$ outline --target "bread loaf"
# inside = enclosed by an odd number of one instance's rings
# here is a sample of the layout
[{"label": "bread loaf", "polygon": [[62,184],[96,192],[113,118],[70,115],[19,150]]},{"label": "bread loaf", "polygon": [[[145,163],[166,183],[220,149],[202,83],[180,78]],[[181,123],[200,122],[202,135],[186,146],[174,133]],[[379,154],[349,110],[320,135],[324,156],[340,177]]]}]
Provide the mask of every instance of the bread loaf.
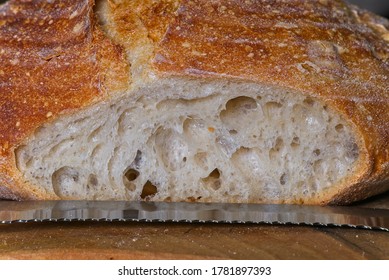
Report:
[{"label": "bread loaf", "polygon": [[5,199],[28,200],[42,199],[137,200],[212,202],[339,204],[347,204],[389,190],[389,24],[387,20],[341,1],[313,0],[278,1],[274,0],[107,0],[66,0],[60,1],[26,0],[12,0],[0,7],[0,196]]}]

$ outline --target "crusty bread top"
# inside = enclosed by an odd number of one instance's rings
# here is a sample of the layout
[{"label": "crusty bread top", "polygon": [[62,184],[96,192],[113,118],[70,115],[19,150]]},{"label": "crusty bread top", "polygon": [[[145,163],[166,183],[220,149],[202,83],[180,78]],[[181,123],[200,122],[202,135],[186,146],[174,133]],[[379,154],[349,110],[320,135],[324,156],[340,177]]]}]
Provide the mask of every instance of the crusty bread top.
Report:
[{"label": "crusty bread top", "polygon": [[[115,94],[158,77],[173,75],[203,78],[229,78],[254,81],[284,87],[319,98],[339,111],[357,129],[366,148],[367,173],[363,174],[365,183],[378,184],[389,180],[389,42],[389,21],[339,1],[316,0],[308,1],[297,0],[287,1],[266,0],[262,1],[217,1],[195,0],[126,1],[112,0],[103,3],[96,20],[93,10],[94,0],[79,1],[69,0],[50,3],[42,1],[18,1],[14,0],[0,7],[0,91],[2,96],[0,102],[0,154],[0,173],[9,175],[0,178],[0,195],[23,198],[31,197],[27,190],[11,191],[1,186],[11,186],[15,176],[13,150],[39,126],[58,116],[108,98],[107,94]],[[365,184],[353,184],[354,191],[345,189],[333,201],[345,202],[379,192],[381,187],[365,189]]]}]

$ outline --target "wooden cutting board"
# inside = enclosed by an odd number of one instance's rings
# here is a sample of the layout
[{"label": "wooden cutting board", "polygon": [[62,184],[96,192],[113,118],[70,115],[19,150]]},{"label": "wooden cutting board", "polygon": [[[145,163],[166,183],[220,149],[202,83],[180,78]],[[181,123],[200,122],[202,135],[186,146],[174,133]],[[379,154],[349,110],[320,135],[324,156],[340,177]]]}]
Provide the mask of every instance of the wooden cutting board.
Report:
[{"label": "wooden cutting board", "polygon": [[[389,259],[389,232],[357,229],[299,226],[241,225],[186,224],[163,223],[159,224],[120,222],[49,222],[45,223],[0,225],[0,259]],[[389,194],[364,203],[365,207],[372,207],[389,208]]]}]

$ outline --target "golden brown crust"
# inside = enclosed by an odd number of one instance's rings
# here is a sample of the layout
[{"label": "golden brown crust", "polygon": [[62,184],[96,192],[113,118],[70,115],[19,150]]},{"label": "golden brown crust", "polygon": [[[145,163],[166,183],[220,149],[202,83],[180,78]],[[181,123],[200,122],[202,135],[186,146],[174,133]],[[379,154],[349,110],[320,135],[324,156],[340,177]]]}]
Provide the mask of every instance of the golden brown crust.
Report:
[{"label": "golden brown crust", "polygon": [[170,23],[174,18],[180,1],[174,0],[135,0],[129,1],[115,0],[99,1],[98,3],[97,16],[102,27],[108,37],[125,48],[131,65],[131,72],[134,84],[140,83],[143,84],[147,82],[152,71],[151,66],[155,47],[162,39]]},{"label": "golden brown crust", "polygon": [[100,100],[108,98],[107,94],[128,87],[128,67],[121,48],[112,44],[94,24],[92,9],[94,2],[86,0],[82,1],[55,1],[51,3],[35,0],[33,1],[11,1],[0,8],[0,91],[1,95],[0,104],[0,171],[2,175],[0,179],[0,186],[7,186],[13,191],[3,192],[6,197],[37,198],[44,197],[44,194],[35,194],[29,190],[15,169],[14,149],[40,125],[47,122],[61,114],[85,107]]},{"label": "golden brown crust", "polygon": [[[361,154],[365,161],[353,182],[341,182],[338,188],[313,203],[346,203],[381,192],[389,188],[389,58],[389,25],[388,21],[340,1],[315,0],[307,1],[297,0],[285,1],[265,0],[261,1],[245,0],[186,0],[132,1],[108,0],[103,29],[114,42],[125,48],[132,65],[131,70],[134,82],[145,83],[148,76],[179,76],[222,79],[227,78],[254,81],[282,87],[318,98],[342,114],[360,135]],[[3,123],[0,129],[0,141],[2,156],[0,160],[0,173],[9,175],[0,179],[0,185],[8,186],[19,185],[12,192],[21,198],[44,197],[44,194],[33,195],[18,183],[11,182],[17,178],[15,171],[8,168],[14,160],[12,150],[38,126],[67,111],[82,108],[107,97],[106,93],[121,89],[127,85],[127,67],[120,47],[108,40],[93,23],[92,9],[93,1],[61,1],[55,5],[36,1],[12,1],[0,9],[0,44],[5,52],[0,51],[0,89],[2,94],[0,114]],[[115,65],[114,70],[107,74],[104,69],[111,69]],[[61,5],[71,9],[61,9]],[[43,17],[50,15],[52,19]]]}]

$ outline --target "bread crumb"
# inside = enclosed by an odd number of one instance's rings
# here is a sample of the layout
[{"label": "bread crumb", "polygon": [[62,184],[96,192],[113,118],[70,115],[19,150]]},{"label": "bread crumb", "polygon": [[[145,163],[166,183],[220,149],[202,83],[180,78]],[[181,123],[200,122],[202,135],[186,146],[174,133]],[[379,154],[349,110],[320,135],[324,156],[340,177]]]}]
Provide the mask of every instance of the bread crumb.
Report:
[{"label": "bread crumb", "polygon": [[53,116],[53,113],[52,112],[48,112],[46,115],[47,118],[49,118]]}]

